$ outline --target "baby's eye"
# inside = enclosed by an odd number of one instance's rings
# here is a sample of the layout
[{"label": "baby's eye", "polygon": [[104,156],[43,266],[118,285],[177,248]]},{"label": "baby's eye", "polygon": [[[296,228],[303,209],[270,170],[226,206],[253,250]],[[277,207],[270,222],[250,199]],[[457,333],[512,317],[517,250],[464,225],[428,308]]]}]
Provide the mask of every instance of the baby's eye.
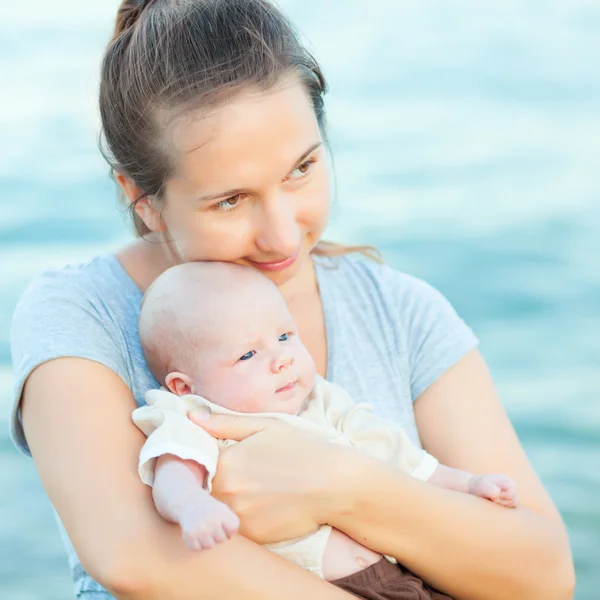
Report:
[{"label": "baby's eye", "polygon": [[248,352],[242,356],[241,356],[239,360],[244,361],[248,360],[253,357],[256,353],[255,351],[250,351]]},{"label": "baby's eye", "polygon": [[279,341],[282,342],[287,341],[289,339],[289,335],[288,333],[284,333],[279,337]]}]

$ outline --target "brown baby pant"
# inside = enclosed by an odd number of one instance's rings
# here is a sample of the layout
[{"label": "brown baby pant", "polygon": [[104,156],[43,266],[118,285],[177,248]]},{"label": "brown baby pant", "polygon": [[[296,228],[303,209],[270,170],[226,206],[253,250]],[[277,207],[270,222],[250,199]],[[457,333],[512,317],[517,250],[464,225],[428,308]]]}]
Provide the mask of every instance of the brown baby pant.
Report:
[{"label": "brown baby pant", "polygon": [[450,596],[437,591],[426,584],[422,580],[400,565],[390,563],[387,559],[382,560],[367,568],[354,574],[331,582],[338,587],[363,600],[453,600]]}]

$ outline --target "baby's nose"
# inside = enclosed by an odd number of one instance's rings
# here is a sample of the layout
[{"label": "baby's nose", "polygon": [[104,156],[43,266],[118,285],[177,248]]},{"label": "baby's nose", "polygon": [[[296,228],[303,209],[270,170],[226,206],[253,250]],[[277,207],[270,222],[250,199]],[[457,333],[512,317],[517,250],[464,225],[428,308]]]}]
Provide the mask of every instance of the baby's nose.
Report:
[{"label": "baby's nose", "polygon": [[293,364],[293,358],[283,356],[277,358],[273,360],[271,364],[271,368],[274,373],[279,373],[288,368]]}]

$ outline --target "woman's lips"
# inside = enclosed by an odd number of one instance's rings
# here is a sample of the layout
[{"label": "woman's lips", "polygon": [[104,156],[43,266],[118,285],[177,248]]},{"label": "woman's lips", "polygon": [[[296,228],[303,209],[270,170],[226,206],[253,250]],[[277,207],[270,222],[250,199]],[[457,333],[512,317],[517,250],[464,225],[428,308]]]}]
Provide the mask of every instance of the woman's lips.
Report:
[{"label": "woman's lips", "polygon": [[252,265],[259,269],[269,271],[280,271],[285,269],[292,265],[297,259],[299,254],[299,248],[295,254],[285,259],[279,261],[265,262],[257,262],[248,260]]}]

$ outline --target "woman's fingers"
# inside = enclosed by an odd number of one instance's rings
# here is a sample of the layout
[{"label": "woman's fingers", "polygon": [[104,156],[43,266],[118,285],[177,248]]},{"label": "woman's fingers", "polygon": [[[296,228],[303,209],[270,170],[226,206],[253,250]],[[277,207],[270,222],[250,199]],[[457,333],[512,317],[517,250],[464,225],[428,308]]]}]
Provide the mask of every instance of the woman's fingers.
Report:
[{"label": "woman's fingers", "polygon": [[198,409],[190,412],[189,415],[190,420],[204,429],[214,437],[221,439],[228,439],[240,441],[248,437],[273,425],[273,419],[263,418],[247,417],[231,415],[211,415],[204,411]]}]

